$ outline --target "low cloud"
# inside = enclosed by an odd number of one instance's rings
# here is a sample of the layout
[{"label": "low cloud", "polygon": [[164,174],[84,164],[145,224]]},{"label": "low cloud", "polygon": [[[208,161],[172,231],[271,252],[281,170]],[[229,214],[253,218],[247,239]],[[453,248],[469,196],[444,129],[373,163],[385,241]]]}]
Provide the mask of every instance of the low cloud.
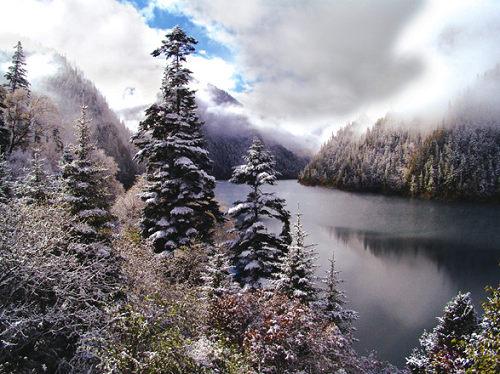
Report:
[{"label": "low cloud", "polygon": [[[150,52],[159,46],[167,30],[150,28],[147,24],[145,15],[129,3],[112,0],[51,0],[47,1],[27,0],[3,0],[0,6],[0,49],[8,53],[13,52],[13,47],[18,40],[22,40],[27,56],[29,78],[35,80],[45,75],[51,75],[58,66],[50,61],[54,51],[63,54],[67,59],[84,72],[85,76],[91,80],[104,95],[112,108],[119,112],[126,112],[127,108],[144,107],[154,101],[161,84],[164,60],[151,57]],[[231,64],[217,57],[195,55],[191,59],[188,64],[200,80],[208,78],[223,89],[233,89],[234,83],[231,77],[236,71]],[[134,129],[137,124],[137,118],[124,120]],[[9,63],[5,62],[0,68],[3,71]]]},{"label": "low cloud", "polygon": [[[0,16],[0,49],[10,51],[17,40],[22,40],[28,52],[38,50],[42,55],[28,57],[29,69],[33,79],[51,70],[45,47],[61,53],[82,70],[104,95],[114,110],[124,113],[130,108],[141,108],[154,101],[160,85],[164,61],[152,58],[149,53],[159,45],[167,29],[151,28],[147,23],[161,10],[184,15],[207,31],[207,36],[229,48],[232,53],[230,60],[201,52],[190,59],[189,66],[200,84],[211,83],[233,94],[243,105],[258,126],[323,138],[346,122],[365,115],[373,119],[388,112],[417,113],[442,110],[455,95],[474,82],[477,76],[490,69],[500,61],[500,3],[492,0],[457,0],[452,3],[435,0],[399,1],[395,0],[367,1],[310,1],[156,0],[150,0],[142,10],[125,1],[111,0],[2,0]],[[125,119],[133,129],[137,123],[137,116]]]}]

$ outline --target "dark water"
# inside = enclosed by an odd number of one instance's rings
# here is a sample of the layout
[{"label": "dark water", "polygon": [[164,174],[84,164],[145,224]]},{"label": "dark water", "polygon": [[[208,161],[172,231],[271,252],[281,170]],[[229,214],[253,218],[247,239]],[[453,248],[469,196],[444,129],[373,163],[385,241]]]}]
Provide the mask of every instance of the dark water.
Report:
[{"label": "dark water", "polygon": [[[477,308],[485,298],[484,285],[497,285],[500,279],[500,206],[466,203],[449,203],[414,200],[369,194],[356,194],[318,187],[305,187],[290,179],[270,188],[286,199],[289,209],[295,214],[299,202],[305,228],[310,233],[309,241],[317,243],[319,272],[324,272],[333,251],[344,282],[343,286],[350,300],[350,307],[359,312],[360,316],[356,326],[358,342],[356,347],[361,354],[375,349],[381,358],[398,365],[404,365],[404,358],[418,343],[418,338],[424,329],[432,329],[445,304],[460,290],[470,291]],[[247,191],[245,187],[219,181],[216,192],[219,200],[228,206],[238,199],[243,199]]]}]

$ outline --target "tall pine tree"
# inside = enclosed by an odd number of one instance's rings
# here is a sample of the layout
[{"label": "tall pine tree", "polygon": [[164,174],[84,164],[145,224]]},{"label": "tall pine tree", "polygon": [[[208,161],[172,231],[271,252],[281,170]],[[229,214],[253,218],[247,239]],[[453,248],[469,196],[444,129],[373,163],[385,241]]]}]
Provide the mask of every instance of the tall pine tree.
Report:
[{"label": "tall pine tree", "polygon": [[287,248],[287,252],[280,267],[280,271],[276,283],[276,289],[281,292],[292,298],[300,300],[301,302],[308,303],[314,301],[317,296],[317,288],[315,284],[314,266],[315,256],[314,245],[307,245],[305,241],[307,234],[304,230],[301,221],[301,214],[299,211],[295,224],[293,225],[292,242]]},{"label": "tall pine tree", "polygon": [[36,148],[33,150],[30,168],[24,180],[24,182],[20,187],[20,192],[22,196],[26,198],[28,203],[43,203],[47,201],[51,193],[51,188],[50,181],[45,171],[44,164],[45,160],[40,155],[40,150]]},{"label": "tall pine tree", "polygon": [[[274,193],[261,191],[265,184],[274,185],[277,180],[274,159],[259,139],[254,139],[244,159],[247,163],[236,167],[230,181],[237,184],[248,184],[251,189],[245,201],[236,201],[234,207],[229,210],[228,214],[235,219],[235,232],[237,237],[231,244],[230,250],[231,254],[231,263],[235,271],[235,279],[243,286],[249,288],[259,288],[265,285],[268,281],[279,269],[280,263],[286,250],[286,246],[291,243],[289,224],[290,213],[286,210],[284,200],[276,197]],[[282,230],[280,235],[269,232],[263,220],[271,218],[276,219],[282,223]]]},{"label": "tall pine tree", "polygon": [[12,62],[4,76],[8,80],[7,86],[11,92],[21,88],[28,90],[30,85],[26,77],[27,73],[25,66],[26,66],[25,57],[23,50],[22,45],[19,40],[15,47],[15,51],[12,57]]},{"label": "tall pine tree", "polygon": [[0,203],[5,203],[8,199],[10,195],[11,185],[10,176],[10,172],[7,161],[4,154],[0,154]]},{"label": "tall pine tree", "polygon": [[201,131],[202,123],[197,116],[194,91],[189,88],[192,72],[185,67],[186,57],[194,51],[195,39],[186,35],[181,28],[175,27],[166,37],[161,46],[151,54],[156,57],[161,55],[165,56],[167,63],[162,84],[162,102],[152,105],[146,112],[146,119],[140,123],[138,133],[134,136],[133,141],[139,149],[135,158],[146,163],[146,174],[147,186],[142,196],[146,203],[141,224],[144,236],[152,241],[156,252],[170,252],[179,247],[189,245],[195,239],[210,243],[214,225],[223,218],[214,196],[215,180],[210,174],[211,164]]},{"label": "tall pine tree", "polygon": [[5,101],[6,96],[7,92],[4,87],[0,86],[0,155],[4,154],[7,150],[10,142],[10,131],[6,125],[4,117],[4,112],[6,108]]},{"label": "tall pine tree", "polygon": [[324,294],[322,299],[319,304],[327,318],[331,321],[335,323],[342,333],[348,335],[353,331],[353,322],[357,319],[358,315],[355,311],[344,308],[347,298],[345,294],[340,288],[340,284],[342,281],[339,276],[339,271],[336,271],[334,254],[332,252],[332,258],[329,259],[330,265],[323,282],[325,286]]},{"label": "tall pine tree", "polygon": [[81,245],[75,248],[80,252],[87,255],[106,255],[108,251],[106,245],[108,240],[110,216],[108,210],[109,206],[107,192],[102,179],[104,170],[92,157],[95,150],[91,137],[88,118],[86,113],[87,107],[82,105],[80,118],[76,121],[76,144],[64,153],[62,163],[62,184],[63,198],[67,205],[70,212],[74,217],[73,228]]}]

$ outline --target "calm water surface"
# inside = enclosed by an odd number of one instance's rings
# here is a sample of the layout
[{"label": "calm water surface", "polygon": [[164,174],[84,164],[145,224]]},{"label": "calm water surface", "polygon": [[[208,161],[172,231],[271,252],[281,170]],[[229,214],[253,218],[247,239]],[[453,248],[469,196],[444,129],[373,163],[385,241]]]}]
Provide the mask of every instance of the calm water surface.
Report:
[{"label": "calm water surface", "polygon": [[[318,244],[318,272],[323,273],[327,270],[328,260],[334,250],[338,270],[344,280],[343,287],[350,300],[349,306],[359,312],[360,317],[356,324],[358,342],[355,346],[361,354],[375,349],[381,358],[398,365],[404,365],[404,358],[418,343],[418,338],[424,329],[432,329],[445,304],[460,290],[471,291],[474,302],[478,308],[485,297],[484,286],[497,284],[500,279],[500,206],[466,203],[449,203],[414,200],[370,194],[349,193],[327,188],[302,186],[293,180],[286,180],[270,188],[286,199],[289,210],[295,214],[299,202],[304,225],[310,235],[309,240]],[[247,187],[219,181],[216,192],[217,198],[227,206],[246,195]]]}]

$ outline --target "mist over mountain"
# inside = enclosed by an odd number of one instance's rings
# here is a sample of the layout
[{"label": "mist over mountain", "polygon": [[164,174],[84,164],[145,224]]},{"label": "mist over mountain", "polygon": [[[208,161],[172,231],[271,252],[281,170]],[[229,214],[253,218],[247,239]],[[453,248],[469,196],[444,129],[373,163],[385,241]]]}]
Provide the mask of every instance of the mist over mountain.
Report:
[{"label": "mist over mountain", "polygon": [[[85,77],[84,73],[69,63],[65,57],[56,53],[44,51],[42,56],[49,56],[49,67],[46,74],[38,74],[33,85],[33,90],[49,97],[57,107],[61,139],[66,146],[74,141],[73,125],[83,103],[89,107],[88,113],[92,121],[91,126],[96,145],[116,161],[118,168],[117,179],[126,187],[130,187],[141,167],[132,159],[136,149],[129,141],[132,132],[124,123],[136,123],[142,119],[146,106],[131,107],[115,113],[109,106],[104,97],[90,80]],[[243,162],[242,158],[255,136],[260,138],[275,156],[277,169],[283,179],[296,178],[310,159],[311,151],[305,144],[287,132],[256,128],[246,114],[241,112],[242,105],[228,93],[212,85],[208,84],[197,92],[198,113],[205,123],[203,129],[213,165],[213,175],[218,179],[229,179],[233,168]],[[10,57],[8,51],[0,51],[0,62],[8,62]],[[39,51],[32,53],[37,55]]]},{"label": "mist over mountain", "polygon": [[441,116],[423,114],[421,118],[410,120],[397,115],[389,115],[379,120],[362,134],[357,131],[356,123],[349,124],[331,137],[301,173],[300,180],[303,184],[326,185],[346,190],[379,192],[429,198],[453,200],[500,200],[500,67],[498,66],[487,72],[452,102]]},{"label": "mist over mountain", "polygon": [[124,125],[110,108],[105,99],[92,82],[84,77],[83,73],[69,64],[65,58],[59,55],[54,56],[58,66],[57,73],[42,79],[39,85],[41,91],[53,99],[57,105],[63,122],[63,140],[65,144],[73,141],[73,123],[80,110],[80,106],[84,104],[88,106],[88,113],[92,120],[91,124],[97,147],[103,149],[106,154],[115,160],[119,168],[117,178],[126,188],[132,185],[139,168],[133,159],[134,149],[129,140],[132,132]]},{"label": "mist over mountain", "polygon": [[214,176],[218,179],[230,179],[233,167],[243,162],[242,157],[246,152],[254,137],[260,138],[266,145],[275,157],[277,171],[281,174],[279,178],[288,179],[296,178],[298,174],[305,166],[310,158],[310,151],[292,135],[288,133],[273,132],[267,129],[260,129],[253,125],[248,117],[237,109],[243,107],[236,99],[226,92],[212,85],[208,85],[202,94],[198,95],[198,109],[200,117],[205,123],[203,129],[211,158],[214,162],[213,169]]},{"label": "mist over mountain", "polygon": [[[213,175],[218,179],[229,179],[234,166],[244,163],[242,157],[246,152],[254,137],[260,138],[266,145],[275,157],[277,171],[282,179],[290,179],[297,178],[298,174],[305,166],[312,156],[312,150],[315,144],[312,140],[300,139],[287,131],[273,130],[269,128],[259,128],[254,124],[241,103],[227,92],[209,84],[201,84],[197,81],[196,98],[198,109],[198,115],[205,124],[202,128],[213,165]],[[132,125],[142,121],[147,105],[120,110],[117,114],[123,121]]]}]

